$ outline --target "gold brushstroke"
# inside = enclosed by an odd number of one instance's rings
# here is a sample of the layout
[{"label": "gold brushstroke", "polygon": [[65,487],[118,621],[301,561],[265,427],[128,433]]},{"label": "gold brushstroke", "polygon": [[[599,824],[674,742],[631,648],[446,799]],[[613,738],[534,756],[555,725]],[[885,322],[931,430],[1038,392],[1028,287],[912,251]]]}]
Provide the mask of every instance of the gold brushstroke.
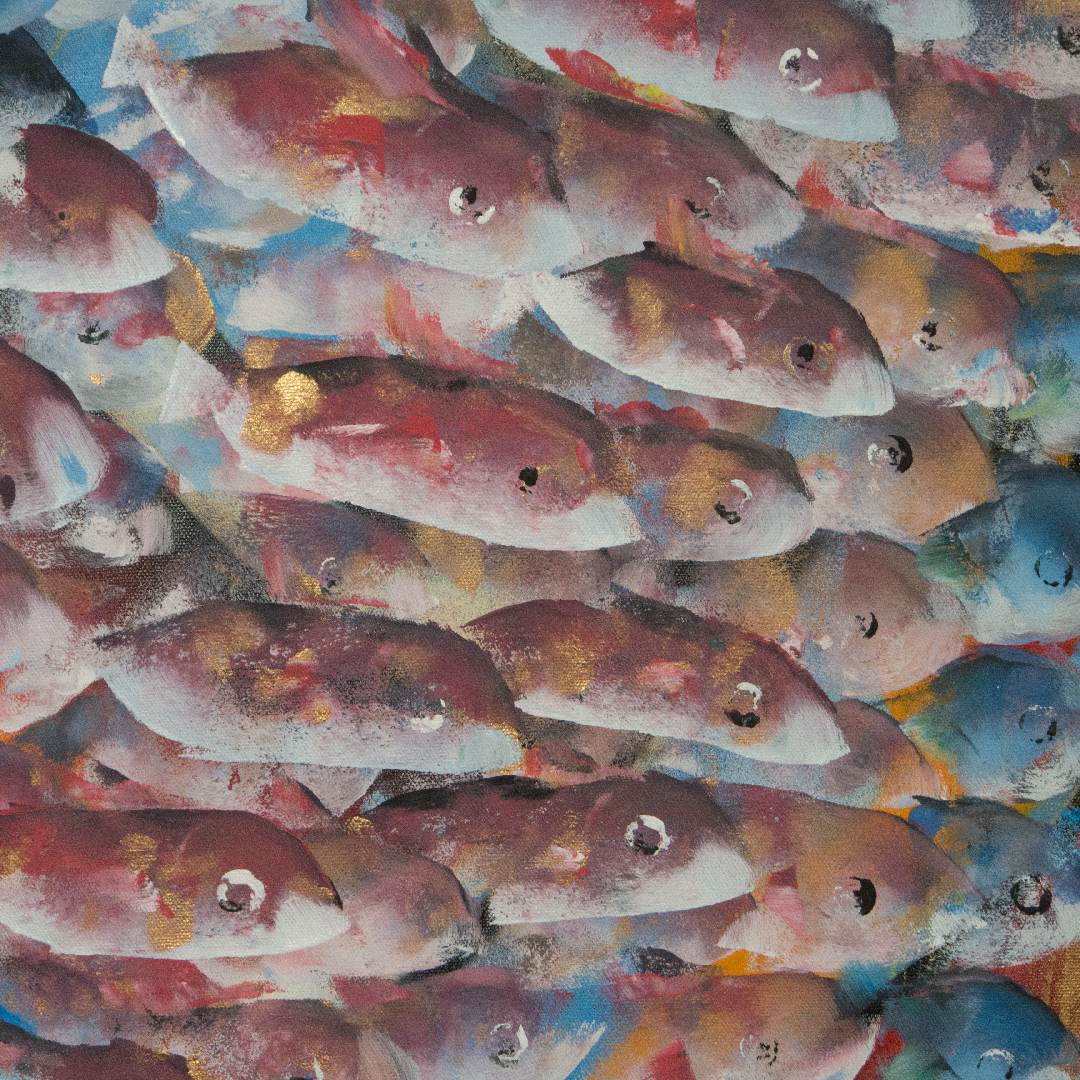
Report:
[{"label": "gold brushstroke", "polygon": [[244,352],[244,361],[247,368],[253,370],[265,369],[274,366],[274,357],[278,350],[281,343],[279,339],[265,338],[257,338],[248,342],[247,346]]},{"label": "gold brushstroke", "polygon": [[133,872],[145,871],[157,860],[158,841],[152,837],[143,834],[131,833],[121,839],[120,844],[128,868]]},{"label": "gold brushstroke", "polygon": [[629,313],[639,345],[648,344],[660,337],[665,326],[666,292],[647,280],[634,276],[629,276],[626,281],[626,285],[630,306]]},{"label": "gold brushstroke", "polygon": [[261,382],[251,387],[251,406],[241,432],[241,439],[247,444],[266,453],[280,453],[292,442],[292,428],[318,415],[322,397],[315,379],[291,369],[268,385]]},{"label": "gold brushstroke", "polygon": [[161,889],[161,902],[169,908],[172,913],[170,918],[162,909],[146,914],[146,935],[154,952],[166,952],[191,942],[193,938],[195,901],[170,890]]},{"label": "gold brushstroke", "polygon": [[99,386],[104,382],[106,375],[104,374],[88,374],[87,377],[92,383]]},{"label": "gold brushstroke", "polygon": [[479,539],[416,523],[410,529],[411,537],[432,566],[457,588],[468,593],[475,593],[484,577],[484,543]]},{"label": "gold brushstroke", "polygon": [[173,256],[177,261],[176,267],[164,278],[165,294],[165,313],[174,330],[175,336],[197,352],[201,351],[206,347],[216,330],[216,315],[210,295],[201,272],[187,257],[174,252]]},{"label": "gold brushstroke", "polygon": [[19,850],[12,848],[0,848],[0,877],[5,877],[21,869],[21,864],[22,854]]}]

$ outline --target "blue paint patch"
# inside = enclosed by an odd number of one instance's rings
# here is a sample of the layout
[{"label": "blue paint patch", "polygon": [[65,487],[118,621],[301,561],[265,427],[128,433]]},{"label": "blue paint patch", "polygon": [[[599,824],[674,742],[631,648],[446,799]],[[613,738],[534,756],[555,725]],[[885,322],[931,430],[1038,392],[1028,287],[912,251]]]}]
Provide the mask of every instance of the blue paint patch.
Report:
[{"label": "blue paint patch", "polygon": [[17,666],[21,661],[21,649],[15,651],[1,667],[0,665],[0,671],[6,671],[13,667]]},{"label": "blue paint patch", "polygon": [[73,486],[83,491],[89,487],[89,479],[85,468],[75,455],[60,454],[59,461],[66,477]]},{"label": "blue paint patch", "polygon": [[152,425],[147,428],[146,437],[161,455],[171,470],[183,477],[196,489],[203,492],[211,492],[215,489],[213,473],[222,464],[223,454],[219,439],[203,437],[186,427],[178,425]]},{"label": "blue paint patch", "polygon": [[1042,211],[1032,210],[1015,207],[1009,207],[1002,210],[1002,218],[1009,227],[1018,232],[1025,232],[1040,233],[1050,228],[1059,218],[1058,212],[1052,208]]},{"label": "blue paint patch", "polygon": [[0,1020],[27,1032],[31,1035],[37,1037],[37,1031],[26,1019],[8,1011],[0,1005]]}]

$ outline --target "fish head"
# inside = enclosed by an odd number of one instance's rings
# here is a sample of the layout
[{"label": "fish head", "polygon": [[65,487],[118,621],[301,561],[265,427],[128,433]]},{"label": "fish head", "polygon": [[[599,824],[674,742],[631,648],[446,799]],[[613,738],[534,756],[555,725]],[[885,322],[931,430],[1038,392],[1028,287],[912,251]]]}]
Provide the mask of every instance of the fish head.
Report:
[{"label": "fish head", "polygon": [[[154,945],[172,957],[245,956],[287,952],[323,943],[348,929],[338,892],[303,843],[257,816],[242,812],[202,814],[180,845],[171,879],[179,887],[177,904],[188,909],[189,942],[168,940],[169,923],[161,919],[159,942]],[[168,883],[158,885],[164,901],[169,904]]]},{"label": "fish head", "polygon": [[786,452],[728,432],[688,432],[664,423],[621,430],[619,444],[626,448],[633,464],[634,504],[650,536],[657,542],[664,559],[733,560],[773,555],[789,549],[806,540],[814,529],[808,492],[793,459]]},{"label": "fish head", "polygon": [[440,267],[488,277],[553,269],[580,252],[580,242],[554,173],[550,148],[542,138],[497,117],[475,119],[448,111],[422,128],[396,139],[387,138],[387,181],[393,197],[388,199],[384,218],[374,226],[382,249]]}]

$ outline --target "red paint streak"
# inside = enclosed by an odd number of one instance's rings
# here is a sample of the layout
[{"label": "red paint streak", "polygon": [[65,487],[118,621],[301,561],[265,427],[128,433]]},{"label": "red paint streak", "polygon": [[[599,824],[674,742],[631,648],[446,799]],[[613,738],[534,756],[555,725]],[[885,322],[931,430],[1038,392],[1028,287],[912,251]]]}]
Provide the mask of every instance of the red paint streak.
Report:
[{"label": "red paint streak", "polygon": [[142,312],[129,316],[119,325],[111,336],[115,345],[122,349],[134,349],[150,339],[173,336],[175,330],[171,322],[163,312]]},{"label": "red paint streak", "polygon": [[576,453],[579,464],[588,477],[593,477],[596,475],[595,463],[593,454],[587,443],[582,439],[578,439],[576,443]]},{"label": "red paint streak", "polygon": [[638,102],[675,114],[697,116],[696,112],[677,98],[653,88],[621,76],[616,68],[591,52],[581,50],[570,52],[564,49],[548,48],[547,53],[561,71],[575,82],[587,88],[621,98]]},{"label": "red paint streak", "polygon": [[796,193],[805,205],[810,209],[822,211],[843,205],[832,192],[828,185],[826,169],[820,162],[812,162],[803,172],[797,181],[795,187]]},{"label": "red paint streak", "polygon": [[437,454],[441,452],[442,447],[436,419],[429,415],[420,415],[404,418],[384,429],[385,434],[398,436],[413,437],[423,439],[430,439],[432,443],[432,451]]},{"label": "red paint streak", "polygon": [[681,3],[676,0],[623,0],[626,5],[640,21],[642,31],[656,44],[669,51],[695,51],[700,47],[696,19],[696,6],[693,2]]},{"label": "red paint streak", "polygon": [[169,905],[165,901],[165,900],[159,896],[158,901],[159,910],[163,913],[166,918],[171,919],[175,918],[175,914]]},{"label": "red paint streak", "polygon": [[682,1041],[675,1041],[649,1061],[647,1076],[649,1080],[696,1080],[689,1059]]},{"label": "red paint streak", "polygon": [[1080,642],[1080,636],[1063,642],[1055,643],[1031,642],[1017,647],[1021,649],[1047,658],[1059,663],[1069,661],[1074,655],[1077,647]]},{"label": "red paint streak", "polygon": [[995,234],[1011,237],[1017,237],[1018,233],[1009,226],[1006,221],[1004,215],[1001,211],[996,211],[990,216],[993,223]]},{"label": "red paint streak", "polygon": [[854,1080],[883,1080],[887,1065],[903,1051],[905,1045],[903,1039],[897,1030],[891,1028],[879,1037],[868,1059]]},{"label": "red paint streak", "polygon": [[321,122],[318,126],[318,139],[317,148],[321,153],[339,154],[345,151],[351,154],[359,165],[370,156],[374,158],[373,165],[378,173],[385,174],[385,130],[381,121],[375,116],[344,115]]},{"label": "red paint streak", "polygon": [[664,423],[689,431],[710,429],[709,421],[699,412],[688,406],[678,406],[665,410],[649,401],[632,401],[615,408],[607,403],[599,402],[594,403],[594,412],[611,427],[621,427],[637,425]]}]

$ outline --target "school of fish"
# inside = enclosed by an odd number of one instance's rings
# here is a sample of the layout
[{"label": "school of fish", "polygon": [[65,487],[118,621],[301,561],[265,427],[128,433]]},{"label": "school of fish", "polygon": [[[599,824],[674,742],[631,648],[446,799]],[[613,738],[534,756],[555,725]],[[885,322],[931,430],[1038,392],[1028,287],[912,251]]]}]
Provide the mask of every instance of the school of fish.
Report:
[{"label": "school of fish", "polygon": [[0,5],[0,1080],[972,1080],[1066,1080],[1080,1076],[1080,241],[1080,3],[1068,0],[14,0]]}]

